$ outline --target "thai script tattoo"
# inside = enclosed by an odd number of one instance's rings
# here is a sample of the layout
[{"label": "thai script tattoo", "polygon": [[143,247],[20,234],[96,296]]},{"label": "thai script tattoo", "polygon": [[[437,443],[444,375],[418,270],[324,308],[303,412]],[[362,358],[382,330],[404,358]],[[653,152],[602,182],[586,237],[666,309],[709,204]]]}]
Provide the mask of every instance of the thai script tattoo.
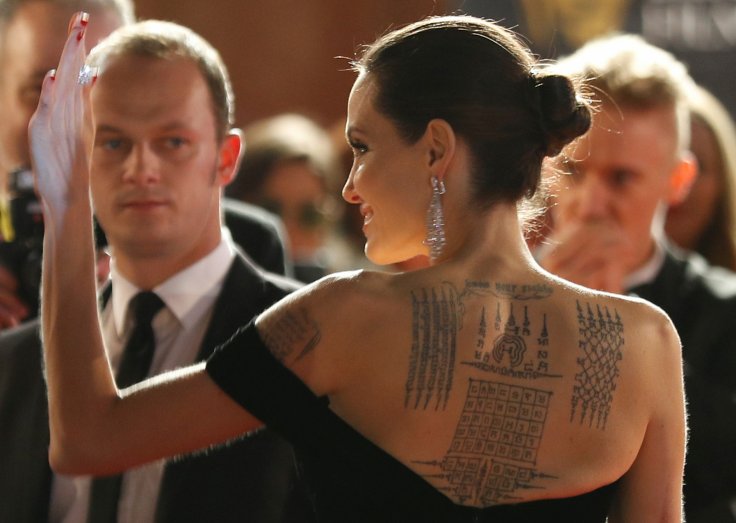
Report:
[{"label": "thai script tattoo", "polygon": [[585,310],[578,301],[577,306],[579,330],[579,348],[583,354],[576,359],[580,370],[575,376],[571,401],[571,423],[577,415],[581,424],[587,420],[589,427],[594,425],[599,429],[605,429],[607,418],[610,411],[619,371],[618,364],[623,358],[622,347],[624,345],[623,324],[615,309],[612,317],[607,307],[595,306],[595,313],[589,304],[585,304]]},{"label": "thai script tattoo", "polygon": [[465,404],[449,450],[442,459],[433,461],[416,461],[421,465],[430,468],[423,476],[431,480],[460,504],[487,505],[522,499],[518,494],[520,490],[545,488],[544,481],[556,478],[536,469],[537,456],[546,421],[551,392],[536,388],[516,386],[488,381],[470,379]]},{"label": "thai script tattoo", "polygon": [[543,284],[516,284],[497,282],[496,281],[493,294],[500,298],[506,298],[516,300],[536,300],[548,297],[552,294],[553,290],[550,286]]},{"label": "thai script tattoo", "polygon": [[[412,343],[405,392],[405,408],[445,408],[452,388],[456,357],[457,334],[463,327],[466,315],[466,304],[470,298],[497,298],[524,301],[540,300],[553,294],[552,288],[543,284],[532,285],[468,280],[460,291],[451,282],[445,282],[438,288],[412,290]],[[518,320],[512,303],[502,319],[501,301],[497,301],[495,311],[495,321],[489,325],[487,308],[483,305],[478,327],[474,360],[460,362],[487,372],[524,379],[557,378],[562,377],[550,371],[548,361],[549,336],[545,313],[533,324],[528,304],[523,306]]]},{"label": "thai script tattoo", "polygon": [[[511,377],[531,380],[542,378],[561,378],[561,374],[556,374],[550,371],[548,359],[549,334],[546,314],[542,313],[540,321],[533,325],[528,305],[523,305],[521,318],[517,318],[513,303],[510,303],[508,312],[503,314],[501,302],[497,302],[494,316],[493,327],[498,334],[491,340],[487,339],[489,332],[486,308],[482,308],[475,348],[474,359],[469,361],[462,361],[462,365],[469,365],[484,371]],[[541,295],[537,290],[534,296]],[[539,299],[529,297],[526,299]]]},{"label": "thai script tattoo", "polygon": [[263,335],[263,341],[272,353],[278,360],[283,361],[298,350],[297,360],[311,352],[321,339],[321,334],[317,323],[309,317],[305,308],[295,311],[287,311],[279,315],[270,322]]},{"label": "thai script tattoo", "polygon": [[405,390],[405,407],[426,409],[430,406],[435,409],[445,408],[452,388],[455,362],[457,332],[459,328],[458,295],[454,287],[446,282],[438,289],[421,289],[412,293],[412,344],[410,356],[409,369]]}]

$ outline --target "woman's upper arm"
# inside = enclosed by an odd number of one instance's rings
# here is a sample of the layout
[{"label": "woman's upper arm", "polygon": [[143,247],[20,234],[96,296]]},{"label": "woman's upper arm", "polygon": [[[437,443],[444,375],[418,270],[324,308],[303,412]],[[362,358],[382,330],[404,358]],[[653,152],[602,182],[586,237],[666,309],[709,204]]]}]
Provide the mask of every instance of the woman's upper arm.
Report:
[{"label": "woman's upper arm", "polygon": [[682,521],[682,490],[686,440],[686,419],[682,367],[681,348],[678,335],[667,317],[663,317],[657,324],[650,334],[643,338],[645,343],[653,344],[654,350],[648,350],[642,364],[647,366],[645,374],[651,381],[652,410],[642,443],[634,463],[622,479],[609,521],[613,523],[649,522],[666,523]]},{"label": "woman's upper arm", "polygon": [[348,282],[355,280],[348,273],[331,275],[293,293],[261,314],[255,323],[260,337],[271,354],[292,372],[318,396],[331,395],[341,388],[341,384],[345,379],[344,348],[355,341],[347,325],[355,323],[351,297],[360,292]]}]

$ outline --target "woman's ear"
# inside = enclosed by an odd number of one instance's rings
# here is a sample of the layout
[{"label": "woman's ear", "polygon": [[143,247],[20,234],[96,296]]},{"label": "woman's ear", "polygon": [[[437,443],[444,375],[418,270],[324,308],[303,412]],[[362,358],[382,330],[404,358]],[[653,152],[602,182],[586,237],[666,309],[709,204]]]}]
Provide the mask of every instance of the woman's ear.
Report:
[{"label": "woman's ear", "polygon": [[239,129],[231,129],[224,138],[220,146],[217,173],[222,188],[232,182],[237,174],[245,146],[242,131]]},{"label": "woman's ear", "polygon": [[434,176],[441,180],[444,176],[456,152],[456,135],[451,125],[446,121],[442,119],[433,119],[428,124],[423,139],[427,146],[428,155],[427,158],[428,166]]}]

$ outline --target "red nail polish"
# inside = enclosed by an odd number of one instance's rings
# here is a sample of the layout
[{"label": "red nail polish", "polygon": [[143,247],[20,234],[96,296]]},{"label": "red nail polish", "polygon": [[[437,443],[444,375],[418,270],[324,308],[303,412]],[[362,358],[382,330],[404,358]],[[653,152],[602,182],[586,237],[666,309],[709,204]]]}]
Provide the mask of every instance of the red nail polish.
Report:
[{"label": "red nail polish", "polygon": [[89,20],[89,13],[85,12],[82,12],[80,16],[80,23],[82,26],[86,26],[88,24]]}]

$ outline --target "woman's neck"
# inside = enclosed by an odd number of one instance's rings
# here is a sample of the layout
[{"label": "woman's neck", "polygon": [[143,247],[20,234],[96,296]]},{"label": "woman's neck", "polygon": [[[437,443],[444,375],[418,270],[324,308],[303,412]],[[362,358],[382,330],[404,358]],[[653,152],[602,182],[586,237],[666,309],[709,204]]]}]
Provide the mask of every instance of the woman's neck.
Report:
[{"label": "woman's neck", "polygon": [[524,240],[520,225],[516,204],[503,203],[486,210],[467,209],[457,220],[449,220],[447,227],[447,245],[444,256],[439,260],[451,263],[470,264],[488,268],[495,265],[513,268],[529,267],[535,263]]}]

